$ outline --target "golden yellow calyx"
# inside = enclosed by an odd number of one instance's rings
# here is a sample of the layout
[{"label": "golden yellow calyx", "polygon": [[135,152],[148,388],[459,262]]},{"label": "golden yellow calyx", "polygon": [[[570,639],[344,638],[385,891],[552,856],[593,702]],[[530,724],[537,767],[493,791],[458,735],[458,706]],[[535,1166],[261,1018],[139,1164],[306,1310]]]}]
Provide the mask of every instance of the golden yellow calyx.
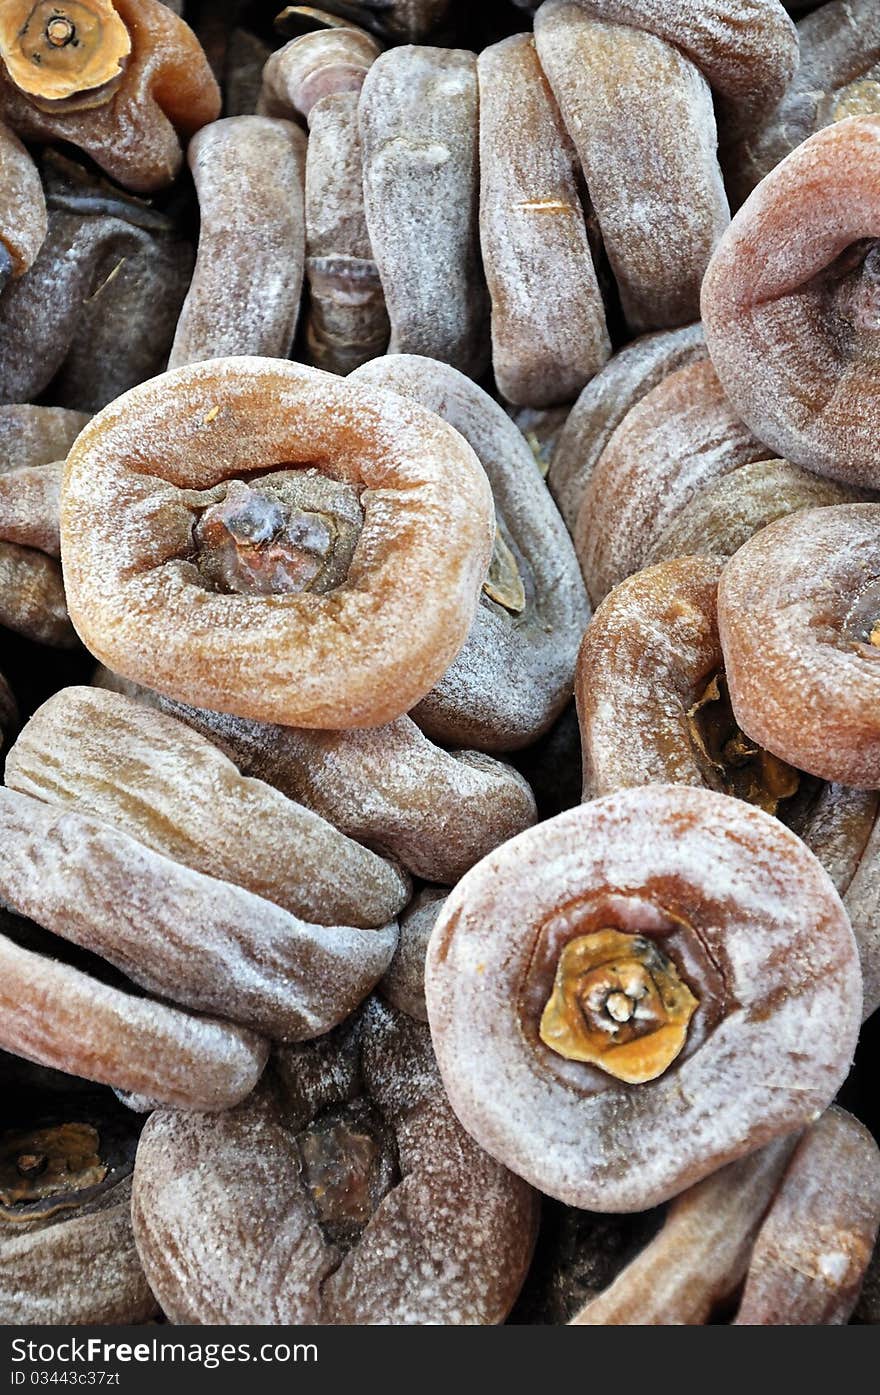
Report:
[{"label": "golden yellow calyx", "polygon": [[716,674],[686,715],[692,740],[699,756],[715,773],[724,792],[753,804],[774,816],[780,804],[794,795],[800,786],[800,775],[798,771],[753,742],[740,730],[734,717],[724,674]]},{"label": "golden yellow calyx", "polygon": [[83,1123],[66,1124],[27,1131],[12,1131],[0,1137],[0,1206],[20,1205],[79,1192],[97,1185],[105,1179],[108,1169],[99,1156],[100,1139],[97,1131],[90,1125]]},{"label": "golden yellow calyx", "polygon": [[647,937],[606,928],[568,941],[559,959],[552,993],[543,1011],[539,1031],[540,1039],[552,1050],[565,1058],[595,1065],[613,1077],[630,1084],[646,1083],[662,1074],[681,1051],[698,1001],[681,979],[673,962]]},{"label": "golden yellow calyx", "polygon": [[0,52],[10,77],[20,90],[43,102],[62,102],[81,93],[107,88],[108,100],[131,52],[131,40],[128,30],[110,0],[9,0],[0,0]]},{"label": "golden yellow calyx", "polygon": [[514,555],[498,529],[496,528],[492,557],[483,589],[486,595],[512,613],[519,614],[524,610],[526,601],[524,585]]},{"label": "golden yellow calyx", "polygon": [[880,620],[873,627],[870,633],[869,639],[869,643],[876,647],[880,647]]},{"label": "golden yellow calyx", "polygon": [[870,77],[854,81],[834,95],[831,116],[832,123],[854,116],[871,115],[880,113],[880,83]]}]

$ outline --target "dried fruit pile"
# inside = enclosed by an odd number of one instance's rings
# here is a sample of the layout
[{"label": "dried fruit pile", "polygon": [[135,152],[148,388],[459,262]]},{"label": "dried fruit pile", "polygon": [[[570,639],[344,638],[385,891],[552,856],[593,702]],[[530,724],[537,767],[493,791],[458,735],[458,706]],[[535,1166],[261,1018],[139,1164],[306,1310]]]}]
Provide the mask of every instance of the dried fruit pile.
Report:
[{"label": "dried fruit pile", "polygon": [[880,0],[783,5],[776,0],[325,0],[325,9],[252,0],[0,0],[0,739],[0,1323],[831,1324],[880,1322],[878,1041],[880,959]]}]

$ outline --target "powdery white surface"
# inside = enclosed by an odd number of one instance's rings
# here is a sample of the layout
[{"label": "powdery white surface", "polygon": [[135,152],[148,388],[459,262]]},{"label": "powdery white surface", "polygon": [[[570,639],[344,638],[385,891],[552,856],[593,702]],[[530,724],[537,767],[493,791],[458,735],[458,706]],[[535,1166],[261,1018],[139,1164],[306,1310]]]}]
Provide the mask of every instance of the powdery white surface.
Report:
[{"label": "powdery white surface", "polygon": [[306,335],[309,352],[316,365],[343,374],[385,351],[390,332],[383,291],[367,230],[363,184],[363,164],[358,123],[358,93],[347,91],[325,96],[311,109],[306,165],[306,272],[310,288]]},{"label": "powdery white surface", "polygon": [[[472,623],[491,552],[494,524],[491,489],[477,458],[462,437],[430,412],[393,394],[369,391],[313,369],[268,359],[235,357],[175,369],[121,396],[88,424],[68,458],[63,489],[61,527],[65,583],[72,619],[85,643],[103,663],[182,701],[268,721],[326,728],[379,725],[407,710],[428,692],[458,652]],[[307,466],[360,487],[365,521],[345,583],[327,594],[229,595],[208,591],[192,560],[191,530],[198,510],[222,497],[215,487],[242,475],[279,467]]]},{"label": "powdery white surface", "polygon": [[291,119],[302,118],[310,122],[313,108],[327,96],[347,92],[358,94],[369,67],[382,50],[380,44],[364,31],[341,27],[313,31],[294,39],[270,55],[265,65],[258,110],[261,115]]},{"label": "powdery white surface", "polygon": [[719,626],[731,697],[738,723],[746,733],[780,758],[821,778],[861,788],[880,788],[880,647],[848,639],[843,632],[845,616],[863,588],[880,577],[880,504],[854,504],[807,510],[780,520],[757,534],[726,564],[720,581],[718,599]]},{"label": "powdery white surface", "polygon": [[251,891],[302,918],[325,925],[346,924],[370,929],[390,922],[409,898],[409,882],[400,870],[336,831],[329,823],[261,781],[243,777],[218,747],[182,723],[127,697],[92,687],[67,687],[39,707],[20,734],[6,762],[5,784],[21,793],[101,820],[173,860]]},{"label": "powdery white surface", "polygon": [[[595,1210],[633,1211],[657,1204],[730,1162],[812,1120],[831,1101],[849,1069],[861,1019],[862,991],[856,946],[843,907],[826,873],[797,837],[768,815],[733,798],[703,790],[658,785],[618,793],[571,810],[508,842],[471,871],[454,889],[431,937],[426,975],[426,997],[433,1040],[449,1098],[460,1120],[484,1148],[542,1190],[572,1205]],[[649,935],[663,932],[662,911],[688,921],[721,976],[720,1002],[711,987],[689,1030],[692,1038],[711,1006],[721,1009],[720,1020],[693,1049],[650,1084],[629,1087],[585,1067],[560,1074],[554,1054],[524,1032],[521,999],[538,935],[548,919],[570,907],[564,938],[573,939],[590,905],[606,904],[612,921],[615,899],[636,898],[632,928]]]},{"label": "powdery white surface", "polygon": [[452,884],[490,850],[536,821],[535,799],[527,782],[515,769],[478,751],[445,751],[431,742],[408,716],[375,729],[321,732],[259,723],[177,704],[101,670],[96,682],[156,705],[190,725],[225,751],[244,773],[264,781],[324,817],[345,834],[395,859],[424,880]]},{"label": "powdery white surface", "polygon": [[398,944],[390,965],[378,987],[383,997],[396,1008],[417,1020],[428,1021],[424,993],[425,960],[430,935],[448,896],[446,888],[424,887],[415,896],[400,918]]},{"label": "powdery white surface", "polygon": [[15,134],[0,121],[0,225],[0,238],[13,263],[13,274],[21,274],[32,265],[45,238],[48,226],[45,199],[39,173],[29,153]]},{"label": "powdery white surface", "polygon": [[433,739],[454,745],[469,744],[488,751],[512,750],[531,743],[551,725],[571,696],[576,655],[590,612],[573,546],[529,448],[505,411],[475,384],[450,366],[414,355],[388,355],[362,366],[348,379],[362,387],[391,390],[441,416],[464,437],[480,460],[492,488],[497,528],[514,555],[525,590],[525,608],[514,615],[482,593],[474,624],[461,650],[428,695],[412,709],[412,715]]},{"label": "powdery white surface", "polygon": [[278,1040],[297,1040],[319,1035],[343,1019],[367,994],[387,968],[397,941],[396,922],[376,930],[310,924],[248,891],[174,862],[95,818],[57,809],[5,788],[0,791],[0,823],[7,846],[0,873],[0,895],[15,910],[74,943],[102,956],[151,993],[253,1028]]},{"label": "powdery white surface", "polygon": [[489,360],[487,298],[480,260],[478,229],[478,92],[475,54],[461,50],[403,46],[382,54],[369,69],[360,95],[359,122],[364,164],[364,195],[369,236],[384,290],[391,327],[390,351],[423,354],[445,361],[478,378]]},{"label": "powdery white surface", "polygon": [[0,474],[0,539],[36,549],[56,558],[60,556],[60,544],[58,523],[63,460],[52,464],[26,467]]},{"label": "powdery white surface", "polygon": [[258,1081],[267,1057],[266,1042],[249,1030],[117,990],[72,967],[24,949],[0,935],[0,1047],[38,1063],[146,1097],[176,1109],[214,1110],[227,1108],[247,1097]]},{"label": "powdery white surface", "polygon": [[483,50],[478,59],[480,102],[480,232],[482,256],[491,302],[493,371],[500,393],[512,403],[540,407],[573,399],[611,354],[604,307],[596,276],[577,181],[577,157],[541,68],[531,35],[517,35]]},{"label": "powdery white surface", "polygon": [[712,252],[730,218],[717,157],[715,120],[710,87],[691,61],[660,38],[637,29],[594,21],[574,0],[546,0],[535,16],[535,40],[542,65],[580,159],[629,326],[635,332],[684,324],[698,318],[700,282]]},{"label": "powdery white surface", "polygon": [[723,663],[716,619],[716,594],[721,562],[708,558],[688,557],[647,568],[621,583],[605,598],[586,632],[578,657],[575,686],[583,758],[585,799],[655,782],[707,786],[709,774],[708,762],[699,760],[688,722],[688,711]]},{"label": "powdery white surface", "polygon": [[27,141],[67,141],[85,152],[114,179],[138,193],[149,193],[170,183],[180,170],[182,155],[178,133],[188,136],[220,115],[220,93],[202,48],[191,29],[160,0],[113,0],[131,38],[131,52],[120,85],[106,104],[70,112],[43,112],[14,86],[4,67],[0,68],[0,117]]},{"label": "powdery white surface", "polygon": [[575,0],[576,4],[595,19],[645,29],[683,51],[698,66],[720,100],[725,133],[751,127],[780,101],[798,67],[799,51],[797,30],[779,0],[687,0],[683,5],[680,0]]},{"label": "powdery white surface", "polygon": [[548,484],[570,532],[574,531],[581,503],[595,466],[614,431],[634,405],[669,374],[707,356],[701,325],[695,324],[678,330],[664,331],[641,337],[620,350],[583,389],[560,432],[552,454],[548,477]]},{"label": "powdery white surface", "polygon": [[729,185],[735,192],[738,205],[771,169],[795,148],[817,130],[849,115],[876,107],[880,92],[877,65],[880,61],[880,12],[874,0],[829,0],[797,22],[800,59],[798,70],[780,102],[758,126],[722,154]]},{"label": "powdery white surface", "polygon": [[[530,1260],[537,1217],[535,1199],[528,1188],[480,1150],[459,1127],[444,1096],[426,1028],[373,999],[341,1037],[281,1057],[282,1080],[269,1081],[239,1109],[214,1118],[155,1113],[141,1136],[135,1171],[133,1218],[135,1237],[151,1284],[170,1320],[178,1323],[473,1324],[502,1322],[517,1293]],[[395,1137],[401,1177],[380,1203],[359,1238],[346,1255],[324,1237],[306,1185],[297,1138],[320,1112],[359,1097],[368,1099]]]},{"label": "powdery white surface", "polygon": [[769,452],[738,417],[721,388],[711,362],[700,361],[672,373],[632,408],[610,439],[591,476],[582,501],[573,538],[590,595],[595,605],[617,584],[643,566],[656,543],[684,507],[705,488],[748,462],[766,458]]},{"label": "powdery white surface", "polygon": [[733,1296],[746,1274],[756,1234],[793,1149],[794,1139],[782,1139],[722,1169],[681,1194],[671,1205],[661,1231],[602,1293],[587,1304],[573,1319],[571,1325],[706,1325],[721,1302]]},{"label": "powdery white surface", "polygon": [[843,1110],[833,1106],[801,1139],[757,1237],[740,1306],[734,1325],[845,1325],[852,1313],[880,1226],[880,1152],[868,1129]]},{"label": "powdery white surface", "polygon": [[765,460],[745,464],[703,488],[679,511],[651,549],[647,560],[652,563],[695,553],[728,559],[759,530],[780,518],[802,509],[859,501],[870,497],[864,492],[835,481],[825,479],[784,460]]},{"label": "powdery white surface", "polygon": [[14,404],[0,406],[0,478],[9,471],[50,464],[64,459],[80,431],[90,419],[89,414],[62,408]]},{"label": "powdery white surface", "polygon": [[880,215],[880,116],[850,117],[810,137],[769,174],[740,209],[712,259],[702,288],[702,311],[707,343],[721,383],[738,414],[776,455],[830,477],[873,488],[880,486],[876,440],[880,409],[880,381],[875,370],[875,283],[870,268],[855,268],[847,275],[825,274],[839,255],[862,239],[876,239]]},{"label": "powdery white surface", "polygon": [[131,1182],[127,1180],[113,1190],[114,1203],[94,1213],[65,1220],[42,1231],[0,1239],[0,1320],[5,1325],[60,1325],[137,1324],[147,1322],[157,1314],[157,1304],[149,1288],[133,1241],[130,1212]]},{"label": "powdery white surface", "polygon": [[291,123],[259,116],[240,116],[211,123],[193,138],[187,155],[199,198],[200,220],[199,248],[193,279],[179,319],[168,367],[237,354],[256,354],[286,359],[293,343],[302,289],[305,246],[303,191],[306,142],[302,132]]},{"label": "powdery white surface", "polygon": [[68,615],[61,570],[57,561],[40,551],[11,542],[0,541],[0,624],[39,642],[62,648],[71,648],[78,642]]}]

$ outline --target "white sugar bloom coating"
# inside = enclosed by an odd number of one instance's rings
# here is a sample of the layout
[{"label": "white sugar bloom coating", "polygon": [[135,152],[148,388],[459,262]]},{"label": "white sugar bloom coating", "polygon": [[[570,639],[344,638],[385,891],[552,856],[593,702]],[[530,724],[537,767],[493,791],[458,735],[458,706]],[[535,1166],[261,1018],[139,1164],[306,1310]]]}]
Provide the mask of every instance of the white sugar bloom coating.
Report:
[{"label": "white sugar bloom coating", "polygon": [[767,457],[767,448],[743,424],[725,396],[710,361],[698,361],[668,376],[632,408],[609,440],[585,490],[574,533],[575,545],[590,595],[595,605],[617,584],[643,567],[654,546],[685,506],[707,486],[747,463]]},{"label": "white sugar bloom coating", "polygon": [[430,935],[449,894],[445,888],[424,887],[415,896],[400,918],[398,944],[390,965],[379,985],[379,990],[384,998],[399,1010],[420,1021],[428,1021],[424,990],[425,962]]},{"label": "white sugar bloom coating", "polygon": [[59,517],[61,485],[64,467],[63,460],[49,464],[23,467],[0,473],[0,539],[38,550],[54,558],[60,557]]},{"label": "white sugar bloom coating", "polygon": [[[240,1108],[214,1118],[156,1112],[141,1135],[135,1170],[133,1217],[135,1238],[151,1285],[167,1315],[176,1323],[483,1324],[503,1322],[515,1298],[531,1256],[537,1209],[532,1191],[479,1149],[458,1125],[445,1097],[426,1028],[373,999],[351,1028],[358,1040],[353,1053],[332,1039],[280,1057],[291,1083],[274,1093],[269,1080]],[[297,1140],[328,1110],[358,1095],[371,1103],[395,1138],[400,1174],[347,1253],[324,1236]]]},{"label": "white sugar bloom coating", "polygon": [[646,29],[682,51],[698,66],[720,100],[726,136],[739,129],[749,129],[780,101],[798,67],[799,50],[797,30],[779,0],[686,0],[685,5],[678,0],[573,0],[594,19]]},{"label": "white sugar bloom coating", "polygon": [[780,102],[761,123],[722,153],[728,184],[739,204],[782,159],[817,130],[860,111],[876,110],[880,95],[880,12],[874,0],[828,0],[798,21],[799,67]]},{"label": "white sugar bloom coating", "polygon": [[[831,1101],[850,1067],[861,1017],[862,989],[856,944],[838,896],[822,867],[796,836],[767,814],[727,796],[699,789],[658,785],[618,793],[571,810],[510,841],[469,873],[454,889],[431,937],[426,975],[426,1001],[438,1061],[451,1102],[461,1122],[488,1151],[542,1190],[572,1205],[595,1210],[634,1212],[659,1203],[722,1166],[813,1119]],[[611,899],[637,906],[627,929],[657,934],[637,905],[660,907],[686,920],[723,976],[722,1016],[693,1050],[651,1083],[628,1087],[584,1066],[578,1076],[558,1074],[554,1054],[524,1033],[521,996],[539,933],[548,920],[580,902],[582,908]],[[578,910],[569,913],[565,935],[578,935]],[[690,1031],[700,1027],[700,1007]]]},{"label": "white sugar bloom coating", "polygon": [[21,947],[0,934],[0,1047],[37,1063],[142,1096],[175,1109],[223,1110],[245,1099],[255,1087],[265,1064],[268,1049],[264,1040],[247,1029],[109,987],[77,969]]},{"label": "white sugar bloom coating", "polygon": [[719,585],[718,602],[719,627],[733,708],[741,729],[781,759],[822,778],[861,788],[880,788],[880,647],[844,630],[847,614],[863,590],[880,576],[880,504],[853,504],[806,510],[780,520],[758,533],[726,563]]},{"label": "white sugar bloom coating", "polygon": [[480,95],[480,228],[482,257],[490,296],[493,370],[499,392],[511,403],[539,407],[572,400],[610,355],[610,344],[577,181],[578,160],[539,62],[532,36],[517,35],[483,50],[478,60]]},{"label": "white sugar bloom coating", "polygon": [[205,126],[190,142],[188,160],[199,200],[200,226],[198,254],[192,281],[179,320],[167,367],[238,354],[286,358],[293,343],[302,290],[305,241],[303,187],[306,142],[302,132],[290,122],[255,116],[238,116]]},{"label": "white sugar bloom coating", "polygon": [[186,722],[226,752],[243,773],[266,782],[320,815],[350,837],[393,858],[423,880],[452,885],[487,852],[536,821],[535,797],[525,779],[512,767],[478,751],[446,751],[432,743],[408,716],[371,730],[314,731],[254,722],[176,703],[100,669],[95,682],[154,705]]},{"label": "white sugar bloom coating", "polygon": [[585,800],[626,788],[655,782],[707,786],[707,761],[699,761],[687,715],[705,687],[723,665],[716,616],[716,592],[722,563],[711,558],[687,557],[644,569],[616,586],[603,601],[585,634],[578,658],[575,684],[582,749]]},{"label": "white sugar bloom coating", "polygon": [[11,470],[48,464],[64,459],[80,431],[90,419],[89,414],[56,407],[46,407],[23,404],[0,405],[0,476]]},{"label": "white sugar bloom coating", "polygon": [[[367,391],[329,374],[278,360],[236,357],[175,369],[125,393],[90,422],[67,459],[62,502],[62,553],[70,614],[87,647],[109,667],[183,701],[268,721],[323,728],[380,725],[412,707],[446,670],[470,630],[491,555],[495,521],[491,489],[477,458],[462,437],[433,414],[395,394]],[[346,580],[328,595],[303,592],[263,595],[224,595],[208,589],[192,559],[192,526],[200,508],[216,501],[215,485],[281,464],[292,471],[303,464],[360,488],[364,522]]]},{"label": "white sugar bloom coating", "polygon": [[[817,133],[797,148],[762,181],[736,215],[707,268],[701,299],[707,344],[723,388],[741,419],[779,456],[821,474],[871,488],[880,486],[876,440],[880,409],[880,388],[875,368],[877,275],[870,250],[880,230],[880,116],[853,116]],[[855,259],[849,270],[833,263],[848,250]]]},{"label": "white sugar bloom coating", "polygon": [[131,1222],[131,1179],[127,1179],[112,1189],[111,1200],[92,1213],[59,1222],[43,1230],[0,1238],[0,1323],[7,1325],[80,1325],[145,1323],[157,1315],[157,1305],[147,1283],[134,1243]]},{"label": "white sugar bloom coating", "polygon": [[148,992],[241,1024],[279,1040],[299,1040],[324,1033],[351,1012],[386,971],[398,939],[396,922],[378,929],[313,925],[244,889],[180,865],[94,818],[64,811],[4,788],[0,792],[0,825],[7,848],[0,871],[0,897],[16,911],[66,939],[104,957]]},{"label": "white sugar bloom coating", "polygon": [[77,637],[68,615],[61,570],[56,560],[37,550],[11,542],[0,541],[0,624],[41,643],[62,648],[73,648],[77,643]]},{"label": "white sugar bloom coating", "polygon": [[487,751],[508,751],[528,745],[549,728],[571,696],[577,649],[591,614],[572,543],[525,440],[505,411],[475,384],[450,366],[415,355],[387,355],[362,366],[348,379],[362,387],[390,389],[438,414],[464,437],[480,461],[492,487],[497,527],[515,557],[525,591],[525,608],[515,615],[483,594],[471,631],[456,657],[425,699],[412,708],[412,716],[433,739],[452,745],[472,745]]},{"label": "white sugar bloom coating", "polygon": [[55,694],[30,718],[6,760],[5,784],[21,793],[102,820],[173,860],[251,891],[306,920],[326,925],[345,924],[371,929],[391,921],[408,900],[409,883],[400,870],[336,831],[329,823],[261,781],[243,777],[217,746],[176,720],[127,697],[92,687],[68,687]]},{"label": "white sugar bloom coating", "polygon": [[700,282],[713,250],[729,220],[729,210],[717,159],[715,119],[710,88],[690,59],[658,37],[637,29],[594,21],[574,0],[546,0],[535,16],[535,39],[540,59],[580,159],[628,324],[634,332],[686,324],[698,318]]},{"label": "white sugar bloom coating", "polygon": [[310,125],[313,108],[329,95],[359,92],[368,69],[382,51],[379,43],[362,30],[340,27],[310,32],[292,40],[270,55],[264,67],[258,110],[261,115],[289,119],[304,118]]},{"label": "white sugar bloom coating", "polygon": [[662,1229],[605,1290],[590,1301],[572,1320],[571,1325],[706,1325],[721,1302],[732,1297],[745,1277],[757,1232],[796,1143],[787,1137],[770,1144],[750,1156],[729,1164],[679,1195],[670,1206]]},{"label": "white sugar bloom coating", "polygon": [[381,55],[368,71],[360,96],[359,121],[363,154],[365,208],[371,244],[381,278],[391,326],[390,351],[422,354],[448,362],[476,378],[481,375],[489,359],[487,295],[480,262],[478,227],[478,92],[475,54],[462,50],[401,46]]},{"label": "white sugar bloom coating", "polygon": [[854,1309],[880,1224],[880,1152],[868,1129],[843,1110],[834,1106],[802,1136],[755,1241],[742,1299],[734,1325],[845,1325]]},{"label": "white sugar bloom coating", "polygon": [[684,328],[643,336],[619,350],[583,390],[560,432],[553,450],[548,476],[548,484],[570,532],[574,531],[583,496],[596,464],[614,431],[634,405],[669,374],[707,356],[701,325],[695,324]]},{"label": "white sugar bloom coating", "polygon": [[651,549],[646,560],[650,563],[695,554],[728,559],[759,530],[780,518],[802,509],[866,500],[867,493],[842,483],[817,476],[785,460],[764,460],[747,463],[700,489],[676,515]]},{"label": "white sugar bloom coating", "polygon": [[0,239],[10,259],[13,274],[20,275],[32,265],[46,236],[48,225],[45,199],[39,173],[30,155],[16,135],[4,124],[0,123]]},{"label": "white sugar bloom coating", "polygon": [[305,206],[306,226],[306,272],[309,288],[306,334],[308,352],[317,366],[343,374],[386,350],[390,330],[383,290],[367,231],[363,186],[363,165],[357,114],[358,93],[348,91],[325,96],[311,109],[306,164]]}]

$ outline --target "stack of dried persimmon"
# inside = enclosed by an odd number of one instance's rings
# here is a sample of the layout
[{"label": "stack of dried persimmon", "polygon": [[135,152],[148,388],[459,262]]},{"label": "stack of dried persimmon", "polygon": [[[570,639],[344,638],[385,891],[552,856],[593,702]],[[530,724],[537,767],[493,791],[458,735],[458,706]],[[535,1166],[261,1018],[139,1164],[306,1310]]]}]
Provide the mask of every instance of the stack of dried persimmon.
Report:
[{"label": "stack of dried persimmon", "polygon": [[776,0],[325,0],[325,9],[255,0],[0,0],[0,730],[0,1323],[829,1324],[880,1322],[878,1036],[869,1018],[880,997],[880,0],[783,5]]}]

